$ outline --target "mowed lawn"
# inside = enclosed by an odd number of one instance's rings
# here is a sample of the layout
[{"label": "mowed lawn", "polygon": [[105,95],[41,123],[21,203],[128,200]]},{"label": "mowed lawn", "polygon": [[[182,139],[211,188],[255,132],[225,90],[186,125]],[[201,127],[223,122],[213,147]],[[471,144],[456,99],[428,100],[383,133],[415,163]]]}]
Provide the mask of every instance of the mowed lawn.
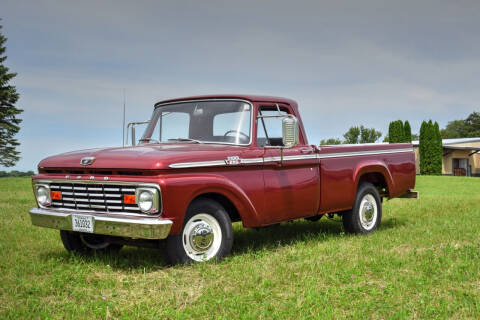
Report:
[{"label": "mowed lawn", "polygon": [[235,225],[235,240],[232,255],[220,263],[210,263],[187,266],[167,267],[158,250],[127,247],[115,255],[85,257],[69,254],[63,248],[57,230],[32,227],[27,211],[35,205],[29,180],[25,178],[0,178],[0,319],[19,318],[135,319],[198,318],[288,319],[327,318],[382,319],[423,318],[480,319],[480,179],[452,177],[418,177],[416,189],[420,191],[420,200],[397,199],[385,202],[381,228],[371,236],[344,235],[340,219],[323,219],[314,223],[302,220],[260,230],[242,229],[241,225]]}]

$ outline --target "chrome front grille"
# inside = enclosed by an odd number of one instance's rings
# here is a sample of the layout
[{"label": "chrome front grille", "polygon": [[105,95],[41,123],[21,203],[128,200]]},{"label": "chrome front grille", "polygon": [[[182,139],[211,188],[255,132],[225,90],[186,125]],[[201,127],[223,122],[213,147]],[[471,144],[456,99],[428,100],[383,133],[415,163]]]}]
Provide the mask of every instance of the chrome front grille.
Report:
[{"label": "chrome front grille", "polygon": [[96,183],[66,182],[50,182],[50,188],[52,192],[61,192],[61,200],[52,200],[51,208],[60,208],[84,210],[92,211],[109,212],[141,213],[137,205],[124,203],[124,195],[135,195],[135,185],[109,184]]}]

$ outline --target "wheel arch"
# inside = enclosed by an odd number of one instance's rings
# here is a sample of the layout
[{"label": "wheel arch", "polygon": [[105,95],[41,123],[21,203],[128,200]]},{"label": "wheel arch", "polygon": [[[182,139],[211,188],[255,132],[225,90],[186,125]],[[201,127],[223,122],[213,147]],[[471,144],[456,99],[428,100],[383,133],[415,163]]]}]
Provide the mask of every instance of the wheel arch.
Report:
[{"label": "wheel arch", "polygon": [[390,172],[384,163],[375,161],[376,162],[369,162],[357,167],[354,174],[355,188],[356,193],[361,183],[368,182],[374,185],[378,190],[381,197],[385,197],[390,198],[392,192],[394,188],[392,176],[391,176]]},{"label": "wheel arch", "polygon": [[167,218],[170,217],[174,222],[170,234],[176,234],[180,232],[183,226],[184,218],[188,208],[194,200],[201,198],[207,198],[216,201],[222,205],[228,213],[232,221],[242,221],[243,225],[247,227],[258,225],[258,213],[250,198],[239,186],[223,176],[208,174],[200,175],[180,177],[178,176],[167,181],[167,193],[175,196],[173,197],[165,196],[165,202]]},{"label": "wheel arch", "polygon": [[208,193],[203,193],[199,195],[190,202],[189,206],[197,200],[202,199],[207,199],[215,201],[221,205],[227,212],[229,216],[231,221],[234,222],[242,221],[242,219],[237,208],[233,202],[226,196],[223,194],[216,192],[210,192]]}]

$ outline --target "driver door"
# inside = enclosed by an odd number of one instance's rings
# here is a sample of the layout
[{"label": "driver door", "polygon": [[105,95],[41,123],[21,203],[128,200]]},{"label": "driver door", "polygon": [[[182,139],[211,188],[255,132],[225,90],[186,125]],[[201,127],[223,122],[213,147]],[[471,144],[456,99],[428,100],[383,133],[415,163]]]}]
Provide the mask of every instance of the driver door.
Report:
[{"label": "driver door", "polygon": [[[282,158],[282,117],[261,117],[279,115],[277,107],[268,105],[259,107],[257,125],[257,145],[264,148],[264,161],[263,165],[264,187],[264,225],[313,215],[317,213],[319,206],[320,192],[319,169],[318,160],[314,150],[311,146],[305,145],[305,138],[300,135],[300,142],[295,148],[284,148]],[[280,106],[281,115],[291,114],[292,110],[287,106]]]}]

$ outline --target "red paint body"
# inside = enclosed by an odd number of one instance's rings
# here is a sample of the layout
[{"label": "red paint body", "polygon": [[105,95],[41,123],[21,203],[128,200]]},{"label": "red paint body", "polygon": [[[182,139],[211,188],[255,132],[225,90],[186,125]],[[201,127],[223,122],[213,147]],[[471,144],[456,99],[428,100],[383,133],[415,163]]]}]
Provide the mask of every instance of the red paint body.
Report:
[{"label": "red paint body", "polygon": [[[284,156],[299,156],[312,155],[311,159],[302,159],[290,161],[266,161],[259,163],[192,168],[169,168],[171,164],[177,163],[224,160],[231,156],[238,156],[243,159],[278,157],[281,151],[277,149],[267,149],[256,145],[257,120],[253,122],[253,143],[248,146],[205,144],[153,144],[130,147],[86,150],[62,154],[44,159],[39,164],[39,174],[33,179],[64,179],[67,174],[73,179],[86,180],[93,176],[95,180],[102,181],[106,175],[110,181],[128,181],[158,183],[161,187],[163,203],[162,217],[174,221],[170,234],[179,233],[182,227],[183,218],[188,206],[196,197],[204,195],[220,195],[229,200],[237,210],[245,227],[261,226],[293,219],[352,209],[359,180],[376,181],[381,180],[387,189],[384,195],[390,198],[396,197],[415,187],[415,165],[412,144],[385,144],[326,146],[316,147],[308,144],[296,101],[274,97],[221,95],[185,98],[163,101],[159,103],[200,99],[231,98],[248,100],[253,104],[255,116],[259,107],[279,104],[300,120],[300,142],[298,146],[284,150]],[[95,162],[87,168],[80,165],[80,159],[87,156],[95,156]],[[137,175],[127,176],[114,173],[121,170],[136,171]],[[388,153],[388,150],[411,149],[411,152]],[[356,152],[372,153],[381,150],[383,154],[351,155]],[[346,154],[348,156],[328,157],[333,154]],[[84,173],[70,173],[76,169]],[[115,171],[112,175],[101,171]]]}]

